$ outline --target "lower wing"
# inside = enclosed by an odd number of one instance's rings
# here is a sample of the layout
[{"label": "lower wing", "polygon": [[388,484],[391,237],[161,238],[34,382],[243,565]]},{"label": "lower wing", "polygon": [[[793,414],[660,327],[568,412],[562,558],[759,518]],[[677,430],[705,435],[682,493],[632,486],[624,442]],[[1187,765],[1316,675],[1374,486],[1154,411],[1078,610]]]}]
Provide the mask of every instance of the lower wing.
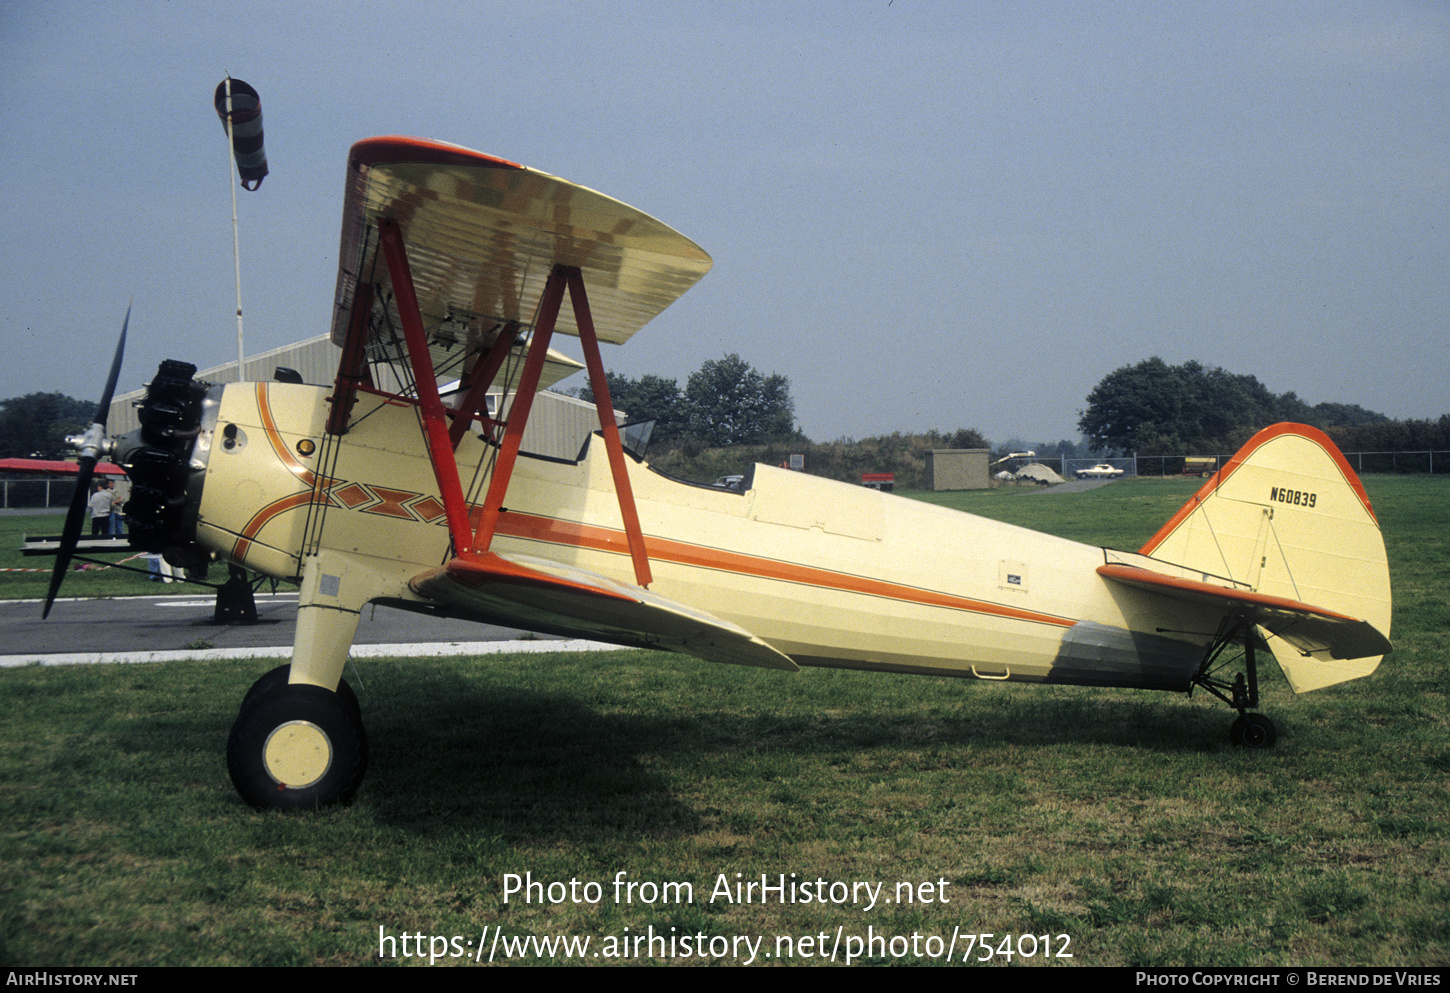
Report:
[{"label": "lower wing", "polygon": [[626,645],[686,653],[708,661],[797,671],[794,661],[739,626],[696,609],[584,569],[534,557],[489,553],[461,555],[443,566],[414,577],[409,584],[415,593],[466,615],[493,622]]}]

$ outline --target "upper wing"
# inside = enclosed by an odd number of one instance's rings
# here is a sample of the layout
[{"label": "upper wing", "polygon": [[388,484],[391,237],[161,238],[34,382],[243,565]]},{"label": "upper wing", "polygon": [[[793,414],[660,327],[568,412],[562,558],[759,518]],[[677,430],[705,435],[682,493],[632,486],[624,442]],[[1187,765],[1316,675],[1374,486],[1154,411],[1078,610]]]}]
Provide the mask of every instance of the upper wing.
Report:
[{"label": "upper wing", "polygon": [[465,614],[506,624],[635,646],[681,652],[711,661],[796,671],[795,662],[737,625],[635,586],[629,586],[588,570],[530,556],[468,553],[415,578],[409,583],[415,593]]},{"label": "upper wing", "polygon": [[[344,346],[359,282],[379,285],[388,300],[388,271],[378,258],[377,224],[384,218],[396,222],[402,233],[435,369],[446,369],[449,359],[490,340],[496,328],[513,322],[527,330],[552,268],[557,264],[580,268],[588,286],[598,338],[620,344],[697,282],[710,268],[711,258],[696,244],[650,216],[602,194],[526,167],[451,144],[401,137],[379,137],[358,142],[350,149],[332,340]],[[568,308],[559,315],[558,330],[577,335]],[[373,329],[369,347],[390,345]]]}]

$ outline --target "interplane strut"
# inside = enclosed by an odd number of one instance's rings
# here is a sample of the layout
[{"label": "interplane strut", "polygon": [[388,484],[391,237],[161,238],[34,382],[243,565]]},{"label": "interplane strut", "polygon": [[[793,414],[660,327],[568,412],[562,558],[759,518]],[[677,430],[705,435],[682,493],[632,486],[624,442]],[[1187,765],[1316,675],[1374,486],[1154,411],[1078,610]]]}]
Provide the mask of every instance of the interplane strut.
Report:
[{"label": "interplane strut", "polygon": [[446,512],[455,551],[461,554],[471,550],[471,535],[468,528],[468,515],[443,404],[439,393],[401,231],[391,218],[380,221],[380,243],[390,275],[417,388],[419,406],[429,454]]},{"label": "interplane strut", "polygon": [[[583,274],[578,267],[555,265],[545,285],[527,355],[482,505],[468,507],[454,451],[483,407],[483,400],[519,334],[519,325],[511,322],[500,329],[490,349],[476,361],[466,377],[464,398],[456,410],[445,407],[438,387],[401,230],[391,218],[379,221],[379,244],[390,278],[417,391],[416,401],[429,456],[441,496],[455,553],[461,556],[487,555],[498,527],[550,343],[567,288],[584,355],[637,585],[647,588],[653,577],[606,378]],[[373,296],[363,283],[359,290],[337,381],[327,431],[338,435],[345,432],[348,407],[367,374],[363,346],[367,315]]]}]

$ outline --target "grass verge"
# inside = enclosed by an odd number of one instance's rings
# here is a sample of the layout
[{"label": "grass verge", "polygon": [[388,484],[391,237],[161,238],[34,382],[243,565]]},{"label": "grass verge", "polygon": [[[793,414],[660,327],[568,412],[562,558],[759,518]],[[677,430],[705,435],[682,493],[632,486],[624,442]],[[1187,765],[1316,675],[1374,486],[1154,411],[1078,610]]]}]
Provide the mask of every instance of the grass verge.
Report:
[{"label": "grass verge", "polygon": [[[1100,965],[1444,965],[1450,962],[1450,750],[1444,682],[1450,492],[1430,477],[1366,479],[1387,536],[1396,593],[1395,652],[1372,678],[1295,698],[1279,678],[1266,679],[1263,708],[1282,730],[1277,748],[1256,754],[1228,747],[1226,707],[1199,698],[812,670],[788,677],[643,652],[364,663],[360,693],[374,748],[369,779],[352,807],[306,816],[255,813],[238,802],[226,778],[223,746],[238,700],[268,662],[31,668],[0,672],[0,864],[0,961],[24,965],[361,964],[379,961],[380,933],[393,962],[426,963],[397,940],[404,934],[445,937],[439,965],[497,935],[589,937],[583,957],[528,948],[511,961],[529,963],[746,962],[756,939],[755,962],[817,962],[801,942],[812,935],[898,938],[858,947],[864,961],[921,964],[954,933],[991,933],[992,963]],[[1004,492],[950,496],[966,509],[1082,539],[1137,547],[1194,488],[1187,483],[1140,480],[1074,496]],[[797,882],[884,883],[888,904],[725,900],[716,886],[794,875]],[[1000,956],[1003,935],[1043,937],[1073,958]],[[528,873],[565,899],[504,900],[506,876]],[[678,885],[618,900],[612,881]],[[929,883],[929,898],[897,903],[897,883]],[[599,901],[568,898],[570,880],[601,885]],[[619,938],[674,937],[675,944],[631,948]],[[680,954],[685,935],[708,954]]]}]

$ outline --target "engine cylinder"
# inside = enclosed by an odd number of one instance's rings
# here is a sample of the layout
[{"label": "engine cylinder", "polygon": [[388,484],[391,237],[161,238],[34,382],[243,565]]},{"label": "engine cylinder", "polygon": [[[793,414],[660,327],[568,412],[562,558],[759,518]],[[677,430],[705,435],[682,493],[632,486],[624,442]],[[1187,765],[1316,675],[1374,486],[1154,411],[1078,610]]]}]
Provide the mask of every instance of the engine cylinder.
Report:
[{"label": "engine cylinder", "polygon": [[188,507],[198,496],[192,475],[204,470],[204,465],[194,465],[193,453],[202,434],[208,384],[194,379],[195,365],[168,359],[160,366],[138,408],[141,429],[118,440],[117,453],[133,485],[126,507],[131,546],[154,553],[179,551],[191,545],[194,535],[194,520],[188,520]]}]

